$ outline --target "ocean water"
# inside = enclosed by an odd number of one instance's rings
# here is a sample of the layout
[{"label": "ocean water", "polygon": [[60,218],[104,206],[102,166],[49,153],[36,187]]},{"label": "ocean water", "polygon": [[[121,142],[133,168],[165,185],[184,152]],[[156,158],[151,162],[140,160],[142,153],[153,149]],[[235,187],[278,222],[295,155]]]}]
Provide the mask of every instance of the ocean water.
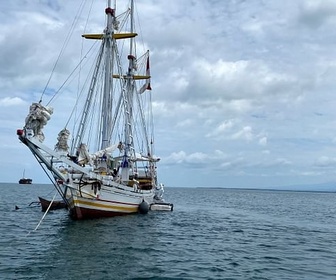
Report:
[{"label": "ocean water", "polygon": [[51,185],[23,185],[1,183],[0,188],[0,279],[259,279],[336,279],[336,193],[298,192],[226,189],[186,188],[166,188],[165,195],[167,201],[174,203],[174,212],[151,212],[146,215],[137,215],[86,221],[72,221],[67,215],[66,210],[56,210],[47,214],[38,228],[34,230],[44,216],[39,207],[29,206],[39,195],[51,198],[55,194]]}]

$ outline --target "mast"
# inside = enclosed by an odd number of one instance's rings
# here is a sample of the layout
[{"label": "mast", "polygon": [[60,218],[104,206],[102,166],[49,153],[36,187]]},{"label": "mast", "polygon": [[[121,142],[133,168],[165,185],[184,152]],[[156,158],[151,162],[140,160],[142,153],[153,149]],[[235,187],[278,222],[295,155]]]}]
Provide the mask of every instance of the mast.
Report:
[{"label": "mast", "polygon": [[[99,111],[100,111],[99,137],[98,149],[103,150],[111,145],[111,136],[115,125],[115,121],[119,111],[119,105],[123,104],[125,125],[124,128],[125,137],[123,141],[125,145],[125,157],[129,157],[131,153],[128,151],[133,151],[134,155],[132,132],[132,106],[134,83],[135,57],[129,54],[129,68],[124,78],[122,74],[122,67],[117,47],[116,40],[123,39],[130,39],[130,54],[134,53],[134,37],[138,35],[132,31],[134,30],[133,15],[134,4],[132,0],[129,16],[131,17],[131,33],[118,33],[118,22],[116,16],[116,0],[114,0],[114,7],[110,8],[112,0],[108,0],[105,12],[107,21],[106,26],[102,34],[84,34],[81,36],[87,39],[102,40],[102,42],[86,100],[76,136],[71,149],[71,154],[74,154],[75,150],[79,147],[82,142],[89,118],[89,113],[92,108],[94,101],[94,94],[99,73],[102,69],[103,80],[102,97]],[[118,103],[113,116],[112,111],[115,101],[112,99],[116,98],[113,91],[114,86],[113,81],[115,66],[116,66],[122,89]]]},{"label": "mast", "polygon": [[105,10],[107,17],[107,24],[106,28],[104,32],[104,41],[103,43],[105,47],[104,50],[105,61],[104,82],[102,109],[102,130],[101,149],[105,149],[106,147],[110,146],[110,133],[111,127],[112,101],[112,86],[113,81],[112,77],[113,59],[113,44],[112,39],[114,31],[113,24],[115,17],[115,9],[111,9],[111,0],[108,0],[108,6]]},{"label": "mast", "polygon": [[[126,103],[125,105],[126,109],[126,113],[125,136],[125,144],[129,149],[128,153],[132,153],[132,148],[134,151],[133,144],[133,140],[132,129],[133,131],[132,123],[133,109],[133,105],[134,79],[133,81],[136,60],[133,49],[134,47],[134,40],[132,37],[130,40],[129,53],[128,57],[129,63],[127,74],[126,85]],[[131,0],[130,21],[130,32],[133,33],[134,31],[134,23],[133,19],[134,15],[134,2],[135,1]]]},{"label": "mast", "polygon": [[[133,128],[132,124],[133,114],[133,109],[134,87],[134,73],[135,69],[136,59],[134,55],[134,38],[130,39],[129,53],[128,57],[129,63],[128,69],[126,75],[126,90],[124,93],[125,123],[125,148],[123,160],[122,165],[122,180],[125,181],[129,180],[129,172],[130,168],[132,168],[130,159],[131,157],[135,158],[134,144],[133,137]],[[135,1],[131,0],[130,19],[130,33],[134,33],[134,2]]]},{"label": "mast", "polygon": [[[71,148],[71,154],[74,154],[75,150],[79,147],[82,142],[87,122],[90,109],[92,105],[95,87],[96,87],[97,79],[100,68],[103,61],[105,62],[104,89],[102,108],[102,118],[101,141],[100,148],[103,149],[110,145],[109,137],[111,128],[110,128],[109,124],[111,120],[112,100],[111,90],[112,88],[112,62],[113,56],[112,49],[113,43],[112,39],[114,34],[112,25],[115,19],[115,9],[111,9],[111,0],[108,0],[108,6],[105,10],[107,17],[107,25],[102,35],[82,35],[82,37],[90,39],[102,39],[103,41],[100,48],[88,93],[85,103],[81,119],[75,139]],[[103,59],[105,54],[105,60]]]}]

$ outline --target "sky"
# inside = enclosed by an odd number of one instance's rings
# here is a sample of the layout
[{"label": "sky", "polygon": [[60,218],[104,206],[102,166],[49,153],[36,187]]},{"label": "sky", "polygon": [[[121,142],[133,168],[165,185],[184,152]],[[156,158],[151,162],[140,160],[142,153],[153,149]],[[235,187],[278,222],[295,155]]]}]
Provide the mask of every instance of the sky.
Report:
[{"label": "sky", "polygon": [[[336,0],[285,0],[277,1],[255,0],[183,0],[169,0],[138,0],[136,5],[145,42],[151,52],[151,68],[156,134],[156,153],[162,159],[159,163],[159,181],[167,186],[184,187],[224,187],[267,188],[310,184],[336,183],[336,101],[335,97],[336,81]],[[28,149],[17,139],[16,130],[23,127],[30,104],[38,101],[46,85],[65,38],[82,1],[48,0],[0,1],[0,178],[0,182],[17,182],[24,172],[37,183],[49,183],[48,179]],[[100,34],[103,28],[106,0],[94,0],[89,30]],[[61,83],[72,68],[72,59],[78,52],[78,45],[74,44],[59,65],[54,83]],[[46,142],[56,143],[57,134],[64,120],[62,113],[54,114],[54,118],[45,129]],[[67,99],[56,101],[53,112],[65,112]],[[86,25],[84,16],[78,26]]]}]

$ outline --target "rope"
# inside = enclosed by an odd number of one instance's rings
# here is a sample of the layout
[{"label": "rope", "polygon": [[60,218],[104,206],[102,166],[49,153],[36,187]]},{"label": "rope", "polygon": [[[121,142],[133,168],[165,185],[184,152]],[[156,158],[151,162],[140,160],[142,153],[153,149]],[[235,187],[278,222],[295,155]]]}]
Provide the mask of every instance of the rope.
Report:
[{"label": "rope", "polygon": [[57,192],[56,192],[46,211],[38,224],[34,230],[35,231],[36,231],[42,222],[48,212],[51,207],[53,202],[54,202]]},{"label": "rope", "polygon": [[[36,231],[41,224],[47,214],[51,207],[54,201],[57,194],[57,192],[56,192],[47,209],[39,222],[33,231]],[[27,234],[27,236],[30,235],[31,231]]]},{"label": "rope", "polygon": [[48,87],[52,77],[54,73],[60,59],[63,54],[64,51],[70,40],[71,36],[74,31],[77,21],[78,23],[79,18],[84,6],[84,4],[82,4],[86,1],[83,1],[81,5],[80,5],[76,15],[69,30],[69,32],[67,35],[60,52],[53,67],[48,80],[42,93],[40,98],[40,102],[42,102],[42,99]]}]

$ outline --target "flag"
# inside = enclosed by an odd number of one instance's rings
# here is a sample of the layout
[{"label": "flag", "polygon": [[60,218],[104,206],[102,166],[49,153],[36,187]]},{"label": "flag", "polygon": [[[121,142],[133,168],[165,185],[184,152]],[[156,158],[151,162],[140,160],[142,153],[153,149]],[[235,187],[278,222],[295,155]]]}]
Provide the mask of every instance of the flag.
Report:
[{"label": "flag", "polygon": [[146,76],[148,76],[149,77],[147,80],[146,78],[146,83],[140,88],[139,93],[141,94],[146,90],[151,90],[151,86],[150,82],[151,84],[150,77],[150,66],[149,59],[149,55],[147,56],[146,71]]}]

